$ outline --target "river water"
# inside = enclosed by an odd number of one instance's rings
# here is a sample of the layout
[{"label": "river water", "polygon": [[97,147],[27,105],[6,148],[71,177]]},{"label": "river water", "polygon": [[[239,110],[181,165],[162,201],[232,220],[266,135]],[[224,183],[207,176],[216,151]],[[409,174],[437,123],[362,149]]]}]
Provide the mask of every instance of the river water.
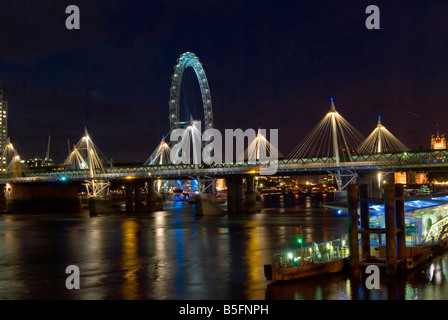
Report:
[{"label": "river water", "polygon": [[[251,300],[279,299],[284,300],[302,299],[306,300],[403,299],[448,299],[447,271],[448,255],[440,256],[406,276],[392,279],[382,275],[380,289],[367,290],[363,281],[354,280],[343,274],[276,285],[264,277],[264,265],[271,263],[273,253],[298,247],[296,240],[302,233],[305,243],[322,242],[338,238],[347,232],[347,218],[335,216],[333,212],[320,208],[318,203],[327,201],[326,196],[314,197],[302,195],[264,196],[262,213],[217,217],[195,217],[193,205],[181,202],[165,202],[163,211],[137,216],[118,214],[90,217],[86,211],[75,214],[0,214],[0,299],[120,299],[207,300],[228,299]],[[67,265],[76,265],[80,271],[80,290],[68,290],[64,283],[69,274],[65,273]]]}]

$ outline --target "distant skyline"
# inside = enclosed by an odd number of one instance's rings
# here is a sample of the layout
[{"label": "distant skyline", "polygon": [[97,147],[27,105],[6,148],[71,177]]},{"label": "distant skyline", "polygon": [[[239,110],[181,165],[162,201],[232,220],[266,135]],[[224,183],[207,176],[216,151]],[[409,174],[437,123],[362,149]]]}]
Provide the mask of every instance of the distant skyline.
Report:
[{"label": "distant skyline", "polygon": [[[393,1],[372,3],[365,1],[220,1],[216,0],[190,1],[157,0],[115,1],[95,0],[53,1],[3,0],[0,4],[0,77],[3,83],[4,98],[8,103],[8,129],[11,140],[23,159],[45,156],[48,138],[51,133],[51,156],[59,163],[67,156],[67,137],[73,145],[80,139],[86,125],[93,140],[105,155],[117,162],[144,162],[169,130],[168,111],[169,90],[174,66],[179,55],[187,51],[196,53],[204,68],[210,85],[215,127],[220,130],[228,128],[279,128],[279,151],[287,156],[330,109],[330,97],[334,97],[336,110],[366,137],[376,127],[378,114],[382,116],[382,123],[408,147],[429,149],[431,136],[438,128],[441,134],[448,133],[448,41],[448,3],[444,1]],[[81,11],[81,30],[65,29],[65,7],[76,4]],[[381,10],[381,30],[369,30],[365,27],[366,7],[375,3]]]}]

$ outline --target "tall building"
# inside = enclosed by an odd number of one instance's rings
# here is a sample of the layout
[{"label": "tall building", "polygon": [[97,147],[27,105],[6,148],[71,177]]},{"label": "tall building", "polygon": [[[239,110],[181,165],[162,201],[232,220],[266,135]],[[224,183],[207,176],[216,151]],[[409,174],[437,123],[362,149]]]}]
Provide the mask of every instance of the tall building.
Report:
[{"label": "tall building", "polygon": [[1,87],[0,90],[0,150],[1,166],[3,171],[5,171],[4,166],[7,160],[3,158],[3,150],[4,150],[7,143],[8,132],[7,127],[7,117],[8,103],[3,98],[3,91]]},{"label": "tall building", "polygon": [[431,149],[434,150],[439,150],[446,149],[447,147],[446,139],[444,134],[443,133],[440,137],[439,135],[438,124],[437,127],[437,136],[432,135],[431,138]]}]

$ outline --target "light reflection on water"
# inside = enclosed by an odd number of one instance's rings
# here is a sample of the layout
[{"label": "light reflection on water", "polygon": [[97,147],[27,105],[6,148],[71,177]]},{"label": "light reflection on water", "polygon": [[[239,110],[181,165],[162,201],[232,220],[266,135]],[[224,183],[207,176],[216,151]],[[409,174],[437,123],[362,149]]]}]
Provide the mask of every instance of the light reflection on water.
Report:
[{"label": "light reflection on water", "polygon": [[137,274],[142,265],[140,258],[139,236],[138,235],[140,227],[140,223],[133,219],[128,219],[123,222],[122,230],[123,228],[123,243],[122,266],[124,273],[124,281],[122,291],[123,298],[127,300],[133,300],[138,299],[141,295],[140,288],[140,284],[137,277]]},{"label": "light reflection on water", "polygon": [[[300,235],[302,225],[304,238],[307,243],[328,241],[337,238],[348,230],[346,218],[335,217],[333,213],[320,209],[317,204],[325,199],[286,195],[281,197],[265,197],[263,212],[249,215],[214,217],[195,217],[189,203],[165,203],[165,210],[141,216],[127,216],[123,214],[93,217],[83,214],[78,216],[58,215],[0,215],[0,299],[7,299],[242,299],[303,299],[307,300],[326,299],[334,300],[357,299],[448,299],[447,270],[448,255],[436,257],[432,262],[413,272],[405,278],[389,278],[381,276],[381,290],[367,290],[362,279],[355,281],[342,274],[282,284],[272,283],[264,278],[264,264],[269,264],[273,254],[281,250],[297,248],[296,238]],[[65,290],[65,268],[71,264],[77,265],[81,272],[81,290]]]}]

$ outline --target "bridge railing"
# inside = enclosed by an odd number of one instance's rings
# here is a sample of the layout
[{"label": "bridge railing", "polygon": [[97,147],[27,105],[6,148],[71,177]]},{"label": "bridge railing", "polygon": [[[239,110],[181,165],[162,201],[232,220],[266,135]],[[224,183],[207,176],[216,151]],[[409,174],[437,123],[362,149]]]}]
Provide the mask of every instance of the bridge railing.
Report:
[{"label": "bridge railing", "polygon": [[422,244],[432,244],[435,242],[439,242],[447,238],[448,236],[448,216],[431,225],[430,229],[426,235],[422,242]]},{"label": "bridge railing", "polygon": [[[280,159],[272,162],[278,165],[278,172],[318,170],[358,170],[376,168],[389,168],[393,169],[408,168],[423,168],[439,166],[448,166],[448,151],[444,150],[440,151],[414,151],[373,154],[357,154],[352,156],[353,161],[342,161],[338,165],[332,157],[318,157],[299,159]],[[255,161],[253,162],[227,162],[210,165],[204,164],[173,164],[142,166],[125,166],[105,167],[103,172],[96,170],[95,174],[104,178],[112,175],[133,174],[155,174],[160,176],[178,174],[204,174],[243,173],[258,173],[260,166],[266,165],[264,161]],[[82,179],[91,178],[87,169],[81,170],[67,171],[60,167],[53,167],[44,172],[42,168],[34,169],[30,168],[22,173],[22,177],[51,177],[58,177],[65,175]],[[1,173],[0,180],[4,181],[12,179],[11,173]]]}]

